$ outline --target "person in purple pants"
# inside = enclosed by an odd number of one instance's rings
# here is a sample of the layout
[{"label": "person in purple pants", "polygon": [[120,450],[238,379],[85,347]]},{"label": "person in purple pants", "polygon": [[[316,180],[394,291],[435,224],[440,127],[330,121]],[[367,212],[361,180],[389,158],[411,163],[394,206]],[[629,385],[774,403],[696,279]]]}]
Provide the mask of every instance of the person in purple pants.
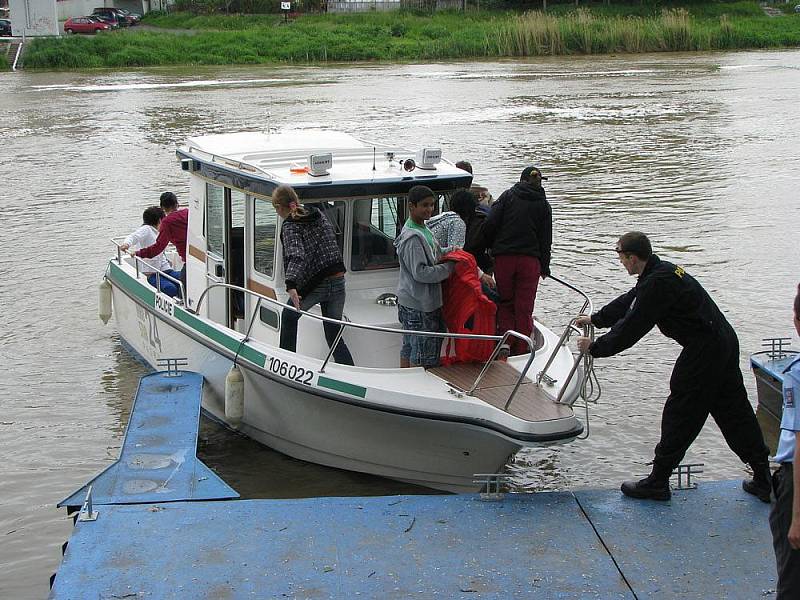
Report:
[{"label": "person in purple pants", "polygon": [[[497,330],[500,335],[511,329],[528,336],[533,334],[533,309],[540,279],[549,275],[552,239],[552,211],[541,182],[546,179],[538,168],[530,166],[524,169],[518,183],[504,192],[493,205],[483,227],[484,244],[491,249],[495,261],[494,274],[499,298],[497,316]],[[510,341],[509,347],[501,349],[502,354],[522,354],[530,351],[526,344],[515,338]]]}]

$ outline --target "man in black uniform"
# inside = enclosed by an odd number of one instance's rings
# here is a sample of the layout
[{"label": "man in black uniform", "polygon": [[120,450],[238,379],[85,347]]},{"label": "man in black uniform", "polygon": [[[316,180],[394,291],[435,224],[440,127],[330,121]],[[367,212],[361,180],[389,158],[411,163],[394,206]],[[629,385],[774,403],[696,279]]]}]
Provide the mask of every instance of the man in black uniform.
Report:
[{"label": "man in black uniform", "polygon": [[578,337],[578,349],[598,358],[615,355],[631,347],[655,326],[666,336],[678,342],[683,349],[675,364],[670,381],[670,394],[663,409],[660,440],[657,445],[651,475],[639,481],[625,481],[620,488],[624,494],[636,498],[666,500],[670,499],[669,477],[701,430],[709,414],[714,418],[730,448],[753,469],[754,479],[742,481],[744,490],[770,503],[770,474],[767,448],[745,389],[739,362],[739,345],[736,333],[702,286],[681,267],[661,260],[652,251],[649,239],[642,232],[628,232],[619,239],[616,250],[629,275],[639,275],[635,287],[592,315],[583,315],[576,320],[579,325],[591,324],[599,328],[611,327],[610,331],[592,342],[586,337]]}]

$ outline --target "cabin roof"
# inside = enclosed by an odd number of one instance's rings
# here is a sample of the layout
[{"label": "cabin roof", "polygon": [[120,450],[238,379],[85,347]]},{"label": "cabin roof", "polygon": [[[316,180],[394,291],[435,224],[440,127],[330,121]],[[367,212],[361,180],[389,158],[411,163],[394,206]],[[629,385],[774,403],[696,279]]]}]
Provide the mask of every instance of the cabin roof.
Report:
[{"label": "cabin roof", "polygon": [[[417,150],[370,143],[341,132],[322,130],[303,130],[277,133],[247,132],[190,137],[179,149],[179,155],[189,156],[228,170],[233,170],[270,180],[279,185],[286,183],[297,186],[331,183],[363,183],[400,182],[425,184],[427,180],[470,176],[444,159],[431,169],[416,168],[410,171],[404,170],[401,161],[409,158],[416,159]],[[308,165],[311,154],[332,154],[332,165],[328,175],[314,176],[301,170]],[[392,161],[386,156],[391,153]]]}]

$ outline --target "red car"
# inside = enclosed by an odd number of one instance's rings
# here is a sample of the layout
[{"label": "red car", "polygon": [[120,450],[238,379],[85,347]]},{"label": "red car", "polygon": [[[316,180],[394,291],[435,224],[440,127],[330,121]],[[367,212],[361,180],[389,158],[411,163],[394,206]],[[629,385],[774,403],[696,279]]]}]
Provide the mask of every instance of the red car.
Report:
[{"label": "red car", "polygon": [[64,24],[64,30],[66,34],[83,33],[92,34],[103,31],[108,31],[111,27],[102,21],[93,17],[83,16],[85,17],[73,17],[66,20]]}]

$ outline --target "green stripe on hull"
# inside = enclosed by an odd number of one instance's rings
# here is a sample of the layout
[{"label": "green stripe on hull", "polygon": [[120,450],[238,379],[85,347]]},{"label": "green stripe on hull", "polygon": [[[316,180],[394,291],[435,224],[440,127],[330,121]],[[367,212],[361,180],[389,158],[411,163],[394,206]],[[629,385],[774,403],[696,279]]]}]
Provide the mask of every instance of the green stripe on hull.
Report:
[{"label": "green stripe on hull", "polygon": [[[266,358],[264,354],[245,344],[241,344],[240,340],[226,334],[200,319],[180,306],[174,306],[174,318],[185,324],[200,334],[234,352],[239,351],[239,357],[259,366],[264,366]],[[154,308],[154,313],[161,314],[155,308],[155,290],[147,284],[142,284],[127,273],[118,265],[113,260],[110,264],[110,271],[111,279],[121,288],[130,293],[150,307]]]},{"label": "green stripe on hull", "polygon": [[337,391],[342,392],[365,399],[367,389],[363,387],[333,379],[328,378],[323,376],[319,376],[318,381],[318,385],[324,387]]},{"label": "green stripe on hull", "polygon": [[[265,366],[266,356],[260,352],[221,331],[179,306],[174,306],[174,318],[187,326],[201,335],[219,344],[232,352],[238,352],[240,357],[260,367]],[[155,290],[147,284],[143,284],[128,274],[116,262],[110,261],[110,276],[114,283],[143,302],[147,306],[152,307],[155,314],[161,314],[155,308]],[[318,376],[317,386],[344,393],[364,399],[367,391],[364,387],[322,376]]]}]

